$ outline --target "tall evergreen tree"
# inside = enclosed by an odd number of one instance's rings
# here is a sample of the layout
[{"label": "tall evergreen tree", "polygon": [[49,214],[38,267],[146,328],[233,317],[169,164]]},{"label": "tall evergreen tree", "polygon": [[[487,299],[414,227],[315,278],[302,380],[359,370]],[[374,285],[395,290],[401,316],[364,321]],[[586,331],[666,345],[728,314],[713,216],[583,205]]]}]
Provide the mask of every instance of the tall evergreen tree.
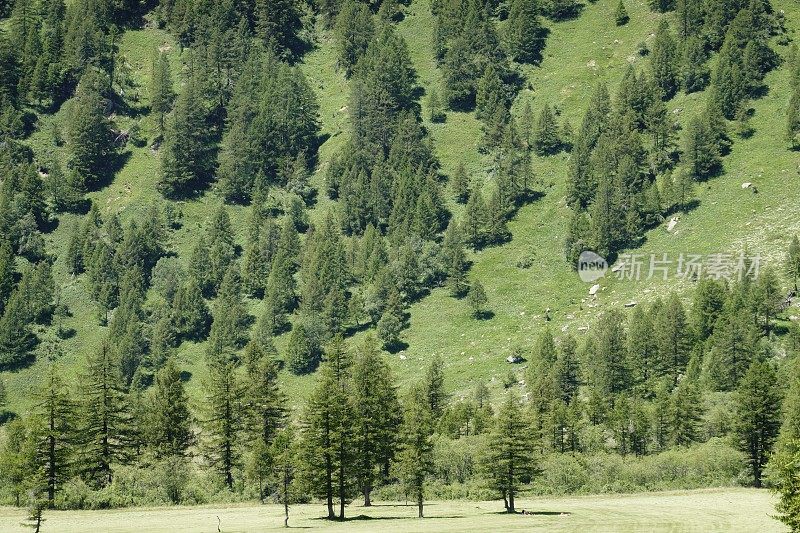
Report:
[{"label": "tall evergreen tree", "polygon": [[77,88],[75,97],[70,106],[66,134],[68,156],[68,171],[74,172],[82,178],[84,184],[91,186],[103,181],[108,176],[105,176],[113,150],[110,124],[104,113],[105,103],[102,93],[108,83],[103,78],[103,74],[93,70],[87,70]]},{"label": "tall evergreen tree", "polygon": [[510,56],[520,63],[534,63],[541,60],[541,51],[544,45],[544,33],[538,18],[538,3],[533,0],[516,0],[511,3],[508,19],[503,35],[506,47]]},{"label": "tall evergreen tree", "polygon": [[667,21],[663,20],[659,25],[654,42],[651,57],[651,73],[653,81],[660,90],[663,98],[667,100],[673,97],[679,86],[677,46],[672,35]]},{"label": "tall evergreen tree", "polygon": [[110,344],[106,340],[97,352],[88,357],[86,373],[81,380],[81,390],[80,459],[84,475],[94,484],[101,487],[109,485],[113,480],[114,466],[127,464],[132,459],[131,438],[133,430],[133,422],[120,369],[120,364]]},{"label": "tall evergreen tree", "polygon": [[193,420],[188,405],[188,399],[183,383],[180,371],[173,358],[169,358],[166,363],[156,374],[154,386],[151,390],[149,399],[148,420],[146,429],[147,441],[155,456],[159,458],[178,457],[185,456],[195,440],[192,428]]},{"label": "tall evergreen tree", "polygon": [[343,340],[339,337],[334,339],[327,351],[327,361],[323,364],[316,386],[307,406],[304,417],[304,443],[303,456],[309,488],[313,494],[326,500],[329,519],[335,519],[334,500],[338,498],[339,508],[338,520],[345,520],[345,508],[354,480],[353,458],[355,438],[354,407],[352,393],[352,362]]},{"label": "tall evergreen tree", "polygon": [[150,106],[151,112],[155,114],[157,118],[158,130],[158,139],[162,138],[164,134],[165,124],[165,116],[170,111],[175,95],[168,56],[164,52],[159,52],[154,57],[152,64],[152,72],[150,90]]},{"label": "tall evergreen tree", "polygon": [[417,386],[413,388],[404,407],[404,419],[401,431],[401,447],[398,456],[398,475],[407,492],[413,495],[418,507],[418,517],[423,519],[426,481],[432,470],[432,456],[433,444],[431,438],[433,431],[433,417],[425,388]]},{"label": "tall evergreen tree", "polygon": [[533,437],[532,427],[525,413],[519,404],[519,399],[510,391],[499,409],[486,453],[483,457],[483,468],[492,487],[503,495],[506,512],[516,513],[515,498],[524,483],[528,483],[536,470],[533,455],[533,448],[529,445]]},{"label": "tall evergreen tree", "polygon": [[738,439],[738,446],[747,456],[754,485],[759,488],[762,483],[762,473],[779,433],[781,398],[777,385],[775,374],[766,362],[754,362],[741,381],[737,395],[737,408],[735,418],[735,433]]},{"label": "tall evergreen tree", "polygon": [[235,472],[240,468],[243,422],[242,388],[233,361],[218,361],[210,365],[210,376],[206,394],[207,398],[206,403],[208,411],[204,424],[208,436],[204,444],[205,454],[211,466],[220,476],[229,490],[233,490]]}]

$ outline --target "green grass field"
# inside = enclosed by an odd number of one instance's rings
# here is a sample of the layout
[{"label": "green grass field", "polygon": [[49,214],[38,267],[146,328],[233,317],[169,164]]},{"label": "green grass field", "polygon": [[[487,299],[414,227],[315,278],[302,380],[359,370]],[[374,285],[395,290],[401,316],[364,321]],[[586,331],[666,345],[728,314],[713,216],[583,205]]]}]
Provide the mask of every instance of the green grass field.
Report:
[{"label": "green grass field", "polygon": [[[530,531],[633,532],[759,532],[786,531],[781,523],[772,518],[773,499],[769,492],[750,489],[708,489],[704,490],[645,494],[525,499],[518,500],[518,510],[534,513],[510,515],[502,512],[502,502],[432,501],[425,508],[426,519],[418,520],[416,506],[402,503],[379,503],[370,508],[351,505],[347,511],[351,517],[346,523],[330,522],[319,517],[325,515],[322,505],[295,505],[290,508],[290,528],[309,529],[328,532],[351,531],[393,533],[417,531],[444,532]],[[62,511],[46,513],[43,531],[86,533],[158,532],[167,531],[196,532],[215,532],[219,524],[221,532],[243,532],[283,530],[283,507],[271,504],[221,507],[144,508],[125,510],[78,512]],[[0,532],[26,531],[20,524],[25,515],[18,509],[0,508]]]}]

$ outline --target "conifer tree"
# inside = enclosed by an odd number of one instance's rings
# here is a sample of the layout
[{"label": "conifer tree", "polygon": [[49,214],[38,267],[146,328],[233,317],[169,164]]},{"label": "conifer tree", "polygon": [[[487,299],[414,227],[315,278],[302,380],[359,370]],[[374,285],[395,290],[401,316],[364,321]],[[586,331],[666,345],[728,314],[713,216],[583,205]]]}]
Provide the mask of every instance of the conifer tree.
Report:
[{"label": "conifer tree", "polygon": [[234,474],[240,466],[241,456],[241,441],[243,426],[242,388],[233,361],[221,360],[210,365],[206,404],[208,411],[204,424],[208,436],[204,444],[205,454],[211,466],[220,476],[229,490],[234,490]]},{"label": "conifer tree", "polygon": [[703,415],[700,391],[697,384],[691,379],[685,379],[674,389],[669,405],[668,426],[672,443],[679,446],[687,446],[699,439],[700,423]]},{"label": "conifer tree", "polygon": [[681,84],[686,93],[696,92],[704,89],[708,82],[710,74],[708,69],[704,64],[707,58],[702,38],[692,35],[687,38],[683,47],[683,60],[681,74]]},{"label": "conifer tree", "polygon": [[307,330],[304,324],[300,323],[293,328],[289,338],[288,344],[285,357],[286,363],[291,372],[298,375],[313,372],[319,363],[320,351],[314,340]]},{"label": "conifer tree", "polygon": [[54,502],[56,495],[70,476],[75,433],[74,418],[74,405],[68,394],[67,389],[57,367],[51,363],[34,397],[34,405],[29,422],[30,426],[33,461],[36,469],[33,478],[37,488],[44,490],[51,506]]},{"label": "conifer tree", "polygon": [[293,492],[297,466],[297,438],[294,429],[290,425],[279,430],[272,444],[270,451],[272,462],[272,472],[277,488],[278,502],[284,506],[284,527],[289,527],[289,503]]},{"label": "conifer tree", "polygon": [[543,30],[538,19],[538,4],[533,0],[516,0],[511,3],[508,19],[503,36],[506,47],[510,56],[520,63],[534,63],[541,60],[541,51],[544,45]]},{"label": "conifer tree", "polygon": [[274,346],[270,343],[250,342],[245,350],[244,358],[246,366],[246,376],[244,388],[245,431],[248,441],[254,443],[249,468],[251,472],[255,470],[259,479],[259,488],[262,501],[265,495],[264,479],[275,473],[270,454],[285,419],[285,399],[277,383],[278,366],[273,359]]},{"label": "conifer tree", "polygon": [[533,449],[530,445],[533,435],[532,426],[513,391],[508,393],[499,410],[494,423],[494,428],[490,436],[488,448],[483,458],[483,470],[492,487],[503,495],[506,512],[515,513],[515,497],[524,483],[528,482],[536,470],[533,455]]},{"label": "conifer tree", "polygon": [[615,22],[617,26],[622,26],[628,23],[630,19],[624,4],[623,0],[620,0],[617,5],[615,12]]},{"label": "conifer tree", "polygon": [[131,448],[132,418],[120,369],[120,364],[110,344],[106,340],[97,352],[88,357],[86,373],[81,380],[80,403],[81,407],[80,442],[81,440],[80,459],[84,474],[94,485],[102,487],[112,483],[114,466],[127,464],[132,458]]},{"label": "conifer tree", "polygon": [[673,293],[657,315],[654,321],[654,331],[659,361],[658,366],[660,375],[670,376],[674,385],[678,383],[679,377],[686,369],[690,353],[692,341],[685,310],[681,301],[677,294]]},{"label": "conifer tree", "polygon": [[433,445],[431,439],[433,431],[433,418],[427,396],[423,387],[417,386],[412,389],[404,406],[404,419],[401,431],[401,446],[397,462],[397,473],[407,493],[412,494],[418,506],[418,517],[423,519],[426,481],[433,469],[432,456]]},{"label": "conifer tree", "polygon": [[558,152],[561,146],[561,141],[559,138],[559,129],[554,115],[549,104],[545,104],[538,118],[536,126],[533,135],[533,146],[536,153],[541,156],[551,155]]},{"label": "conifer tree", "polygon": [[352,362],[343,340],[339,337],[334,339],[326,352],[327,358],[321,369],[317,383],[305,411],[304,420],[304,444],[302,454],[309,488],[313,494],[326,500],[329,519],[335,519],[334,500],[339,499],[339,520],[345,520],[345,508],[354,480],[353,446],[355,442],[355,424],[352,391]]},{"label": "conifer tree", "polygon": [[214,308],[214,319],[210,330],[208,351],[209,355],[216,357],[228,350],[235,350],[240,348],[246,343],[247,329],[249,322],[249,316],[241,296],[241,284],[238,269],[234,263],[229,268],[222,282]]},{"label": "conifer tree", "polygon": [[255,22],[255,33],[264,43],[269,48],[274,48],[279,56],[290,59],[299,55],[302,50],[302,41],[299,35],[302,25],[300,4],[294,0],[256,0],[254,8]]},{"label": "conifer tree", "polygon": [[32,318],[29,314],[26,301],[27,296],[17,288],[11,295],[5,307],[4,313],[0,319],[0,368],[6,369],[13,368],[22,363],[28,358],[36,343],[36,338],[31,331],[30,324]]},{"label": "conifer tree", "polygon": [[148,422],[146,427],[147,443],[157,458],[179,457],[185,456],[195,440],[192,428],[193,419],[188,407],[188,400],[181,377],[181,373],[174,360],[170,357],[164,366],[156,373],[155,384],[150,393]]},{"label": "conifer tree", "polygon": [[462,204],[466,203],[470,195],[470,181],[465,167],[462,161],[459,163],[455,170],[451,179],[451,186],[452,192],[457,202]]},{"label": "conifer tree", "polygon": [[428,116],[430,121],[434,123],[441,123],[445,122],[446,118],[445,110],[444,109],[438,93],[436,89],[432,89],[428,97],[427,105],[428,107]]},{"label": "conifer tree", "polygon": [[170,111],[175,95],[169,62],[169,59],[166,54],[162,52],[158,52],[154,57],[152,63],[152,71],[150,91],[150,110],[157,116],[158,132],[158,141],[164,136],[164,123],[166,114]]},{"label": "conifer tree", "polygon": [[796,235],[793,237],[788,250],[786,265],[790,278],[794,284],[795,292],[797,292],[798,283],[798,278],[800,278],[800,241]]},{"label": "conifer tree", "polygon": [[192,193],[194,188],[203,186],[211,177],[215,164],[213,156],[214,148],[208,134],[209,130],[204,112],[205,107],[201,100],[197,81],[190,73],[190,77],[181,93],[177,97],[171,119],[167,124],[165,139],[161,156],[161,173],[157,186],[166,197],[179,197]]},{"label": "conifer tree", "polygon": [[388,467],[394,457],[397,445],[399,426],[402,421],[402,417],[393,376],[389,367],[381,358],[376,341],[372,336],[368,336],[359,349],[353,368],[354,407],[355,423],[355,465],[359,486],[364,497],[364,506],[371,506],[370,496],[380,469],[385,477],[388,473]]},{"label": "conifer tree", "polygon": [[480,318],[486,314],[486,306],[488,302],[485,291],[480,281],[476,281],[472,283],[468,292],[467,297],[470,306],[472,310],[473,317]]},{"label": "conifer tree", "polygon": [[68,127],[66,131],[67,149],[69,154],[68,163],[68,171],[73,171],[82,178],[84,185],[95,185],[106,178],[104,174],[113,151],[110,124],[104,113],[105,105],[102,93],[107,83],[99,72],[92,70],[87,70],[77,88],[75,98],[72,102],[69,111],[70,118],[67,122]]},{"label": "conifer tree", "polygon": [[683,158],[686,170],[694,180],[702,181],[712,176],[720,169],[721,161],[719,146],[705,119],[700,116],[692,118],[687,132],[683,154]]},{"label": "conifer tree", "polygon": [[190,276],[177,292],[174,301],[174,320],[177,333],[185,339],[201,339],[206,335],[211,319],[208,307],[203,298],[202,291],[198,282],[194,276]]},{"label": "conifer tree", "polygon": [[487,67],[477,85],[476,101],[475,110],[476,117],[486,122],[494,119],[498,112],[504,112],[508,106],[504,92],[503,82],[494,66],[490,63]]},{"label": "conifer tree", "polygon": [[356,1],[345,1],[336,19],[334,30],[339,51],[338,63],[345,71],[346,76],[351,76],[358,61],[366,52],[367,48],[375,33],[375,26],[368,6],[364,3]]},{"label": "conifer tree", "polygon": [[663,98],[666,100],[670,100],[677,90],[679,85],[678,76],[678,67],[677,46],[673,38],[667,21],[663,20],[659,25],[654,42],[651,57],[651,73],[653,81],[660,90]]},{"label": "conifer tree", "polygon": [[754,362],[741,381],[737,394],[737,408],[734,423],[739,448],[746,454],[753,481],[755,487],[761,487],[763,471],[779,433],[781,398],[777,385],[775,373],[766,362]]},{"label": "conifer tree", "polygon": [[444,410],[447,399],[447,395],[444,388],[444,379],[443,360],[437,354],[427,368],[421,387],[425,395],[428,407],[434,420],[438,419]]}]

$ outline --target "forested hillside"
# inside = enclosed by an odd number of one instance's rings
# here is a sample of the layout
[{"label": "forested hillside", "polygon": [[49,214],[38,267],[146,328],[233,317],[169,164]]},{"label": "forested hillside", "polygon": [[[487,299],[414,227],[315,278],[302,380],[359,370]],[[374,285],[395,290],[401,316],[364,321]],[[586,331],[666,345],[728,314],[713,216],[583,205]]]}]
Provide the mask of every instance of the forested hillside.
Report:
[{"label": "forested hillside", "polygon": [[[520,489],[544,493],[625,491],[737,484],[783,488],[786,523],[796,519],[797,477],[800,325],[794,293],[800,273],[800,54],[795,44],[800,8],[761,0],[540,0],[299,1],[295,0],[0,0],[0,478],[7,503],[78,508],[275,498],[282,501],[326,500],[332,518],[355,496],[423,500],[430,495],[503,497],[509,511]],[[576,270],[581,252],[594,251],[612,264],[605,277],[586,284]]]}]

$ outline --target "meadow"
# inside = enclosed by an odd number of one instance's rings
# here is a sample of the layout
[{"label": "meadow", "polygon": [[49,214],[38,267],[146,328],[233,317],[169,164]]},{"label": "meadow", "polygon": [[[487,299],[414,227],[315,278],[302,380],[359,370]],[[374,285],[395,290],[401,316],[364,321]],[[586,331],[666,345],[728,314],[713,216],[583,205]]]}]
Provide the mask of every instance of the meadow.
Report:
[{"label": "meadow", "polygon": [[[369,508],[351,504],[347,510],[350,517],[346,522],[331,522],[319,517],[324,515],[323,505],[293,505],[290,509],[290,528],[334,533],[342,531],[396,533],[414,531],[459,532],[516,531],[647,532],[780,532],[786,529],[771,517],[774,500],[769,492],[750,489],[706,489],[702,490],[640,494],[524,499],[518,501],[518,509],[525,509],[526,515],[502,513],[502,502],[433,501],[425,505],[426,519],[416,519],[416,506],[412,504],[381,502]],[[143,508],[103,511],[54,511],[46,513],[43,531],[56,531],[64,533],[106,533],[179,531],[184,532],[235,532],[283,530],[283,507],[273,504],[249,505],[160,508]],[[20,509],[0,508],[0,530],[9,533],[26,530],[19,522],[25,517]]]}]

